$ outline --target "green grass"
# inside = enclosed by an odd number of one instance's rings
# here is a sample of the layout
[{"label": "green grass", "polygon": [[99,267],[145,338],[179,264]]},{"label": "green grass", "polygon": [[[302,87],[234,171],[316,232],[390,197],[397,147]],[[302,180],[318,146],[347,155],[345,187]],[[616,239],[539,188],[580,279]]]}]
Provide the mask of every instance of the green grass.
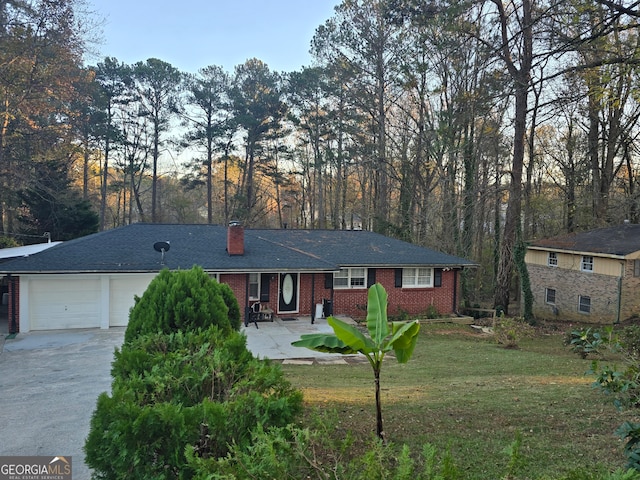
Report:
[{"label": "green grass", "polygon": [[[390,356],[385,359],[381,380],[383,417],[386,440],[398,444],[408,444],[413,452],[419,453],[424,443],[431,443],[443,454],[448,450],[464,479],[496,479],[504,477],[509,459],[504,450],[514,441],[519,431],[522,435],[521,452],[525,459],[514,478],[527,479],[556,478],[582,468],[586,471],[596,468],[612,471],[625,465],[622,441],[612,434],[623,421],[633,418],[635,412],[618,412],[607,397],[592,387],[593,378],[587,375],[591,360],[583,360],[562,345],[562,334],[540,335],[522,342],[518,350],[501,348],[491,336],[482,335],[465,326],[438,325],[422,328],[415,352],[409,363],[400,365]],[[374,391],[372,370],[368,362],[348,365],[306,366],[284,365],[283,370],[292,384],[303,391],[308,412],[317,410],[328,417],[336,411],[340,419],[340,435],[351,430],[358,442],[353,451],[358,452],[375,433]]]}]

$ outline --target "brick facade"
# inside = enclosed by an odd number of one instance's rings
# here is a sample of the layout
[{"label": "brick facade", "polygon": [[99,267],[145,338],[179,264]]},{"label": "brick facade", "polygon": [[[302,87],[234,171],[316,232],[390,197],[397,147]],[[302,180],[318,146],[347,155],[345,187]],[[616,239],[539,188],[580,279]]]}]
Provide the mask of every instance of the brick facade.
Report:
[{"label": "brick facade", "polygon": [[[640,225],[626,221],[622,224],[580,232],[572,232],[545,239],[533,241],[528,247],[525,259],[530,276],[534,303],[534,315],[539,318],[605,324],[615,323],[640,318]],[[545,290],[554,294],[549,297],[545,295]]]},{"label": "brick facade", "polygon": [[[619,278],[614,276],[583,272],[576,270],[529,264],[528,268],[534,300],[533,311],[535,318],[606,324],[626,319],[629,315],[623,314],[618,319],[619,287]],[[591,303],[590,313],[583,313],[578,311],[578,303],[580,295],[590,297]],[[546,304],[546,289],[556,289],[555,305]],[[624,292],[620,300],[631,296],[632,286],[628,283],[622,290]],[[636,307],[639,300],[635,299]],[[625,307],[622,312],[629,310]]]},{"label": "brick facade", "polygon": [[634,275],[634,260],[626,260],[624,268],[624,275],[621,284],[621,293],[620,297],[621,313],[620,311],[621,320],[625,320],[634,317],[640,317],[640,277]]},{"label": "brick facade", "polygon": [[[441,315],[450,315],[458,310],[461,295],[459,270],[442,271],[441,286],[429,288],[404,288],[395,286],[395,268],[376,269],[375,281],[383,285],[388,295],[388,314],[392,316],[404,313],[414,316],[423,315],[432,307]],[[332,289],[332,273],[301,273],[298,278],[299,283],[298,308],[292,315],[315,315],[317,304],[321,304],[326,300],[332,302],[332,314],[343,315],[358,319],[366,318],[367,288],[349,289]],[[219,281],[229,285],[236,296],[242,312],[256,300],[247,298],[249,274],[244,273],[220,274]],[[17,333],[19,329],[19,308],[20,288],[19,277],[9,277],[9,306],[8,313],[10,333]],[[279,287],[280,275],[276,273],[261,274],[262,295],[268,289],[268,301],[263,297],[260,302],[278,314]],[[15,327],[11,329],[13,319]],[[12,295],[16,296],[12,303]],[[454,298],[457,304],[454,308]]]},{"label": "brick facade", "polygon": [[19,277],[10,276],[8,280],[8,325],[9,333],[19,333],[19,309],[20,287]]},{"label": "brick facade", "polygon": [[[442,286],[429,288],[409,288],[395,287],[395,269],[376,269],[376,281],[383,285],[388,295],[388,315],[395,315],[405,312],[411,315],[423,315],[433,306],[440,315],[448,315],[457,311],[460,300],[460,287],[459,270],[442,271]],[[311,315],[315,313],[315,306],[326,300],[331,301],[333,314],[349,316],[353,318],[364,318],[366,314],[367,296],[368,292],[367,288],[351,289],[332,289],[325,273],[301,273],[299,279],[298,315]],[[242,310],[256,300],[247,301],[247,274],[220,274],[220,281],[229,285],[235,293]],[[268,280],[269,300],[262,299],[261,303],[278,312],[279,281],[280,277],[277,273],[267,274]],[[454,295],[458,305],[454,306]]]}]

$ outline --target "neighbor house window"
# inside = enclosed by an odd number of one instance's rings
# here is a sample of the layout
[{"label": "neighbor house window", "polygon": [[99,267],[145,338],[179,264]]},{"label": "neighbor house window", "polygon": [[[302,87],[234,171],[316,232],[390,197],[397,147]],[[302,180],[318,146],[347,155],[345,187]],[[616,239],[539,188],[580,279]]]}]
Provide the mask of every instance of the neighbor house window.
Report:
[{"label": "neighbor house window", "polygon": [[260,275],[257,273],[249,273],[249,300],[259,300],[260,286]]},{"label": "neighbor house window", "polygon": [[333,286],[337,289],[360,288],[366,288],[366,268],[344,268],[334,274],[334,281]]},{"label": "neighbor house window", "polygon": [[636,259],[635,261],[634,259],[634,277],[640,277],[640,260]]},{"label": "neighbor house window", "polygon": [[402,275],[402,288],[416,288],[433,287],[433,268],[403,268]]},{"label": "neighbor house window", "polygon": [[581,271],[593,272],[593,257],[591,256],[582,256],[581,265]]},{"label": "neighbor house window", "polygon": [[591,301],[589,296],[581,296],[583,295],[579,296],[579,300],[578,311],[581,313],[585,313],[587,314],[591,312]]},{"label": "neighbor house window", "polygon": [[558,260],[557,253],[555,252],[548,252],[548,266],[557,266],[558,264]]},{"label": "neighbor house window", "polygon": [[545,303],[555,305],[556,301],[556,290],[551,288],[546,288],[545,291]]}]

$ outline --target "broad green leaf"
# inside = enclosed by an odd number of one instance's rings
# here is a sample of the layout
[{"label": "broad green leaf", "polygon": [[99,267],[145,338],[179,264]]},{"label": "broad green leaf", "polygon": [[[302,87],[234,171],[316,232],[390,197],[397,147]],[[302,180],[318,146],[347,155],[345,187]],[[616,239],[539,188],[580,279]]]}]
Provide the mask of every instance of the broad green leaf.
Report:
[{"label": "broad green leaf", "polygon": [[[334,335],[326,334],[312,334],[302,335],[301,339],[291,344],[295,346],[309,348],[316,351],[345,354],[362,353],[367,357],[373,369],[376,380],[376,393],[377,427],[378,436],[382,439],[382,418],[380,400],[380,372],[385,354],[393,349],[398,363],[406,363],[412,355],[416,344],[420,326],[419,322],[394,322],[390,328],[387,318],[387,294],[381,284],[377,283],[368,289],[367,322],[367,328],[370,338],[356,327],[331,316],[327,319],[327,323],[334,329]],[[391,330],[391,338],[388,339]]]},{"label": "broad green leaf", "polygon": [[356,327],[336,318],[332,316],[327,319],[327,322],[333,329],[337,338],[357,352],[361,352],[366,354],[377,349],[373,342],[369,339]]},{"label": "broad green leaf", "polygon": [[293,346],[300,347],[304,347],[316,351],[328,353],[351,354],[358,353],[358,351],[347,345],[339,339],[336,335],[320,333],[315,334],[308,334],[302,335],[300,339],[292,343]]},{"label": "broad green leaf", "polygon": [[392,327],[393,335],[386,347],[389,349],[393,348],[396,358],[399,363],[406,363],[410,359],[415,348],[420,328],[420,323],[417,321],[407,323],[403,322],[394,322]]},{"label": "broad green leaf", "polygon": [[383,342],[389,334],[389,328],[387,318],[387,294],[384,288],[381,284],[377,283],[369,287],[368,293],[367,316],[367,328],[372,341],[374,342],[378,349],[382,349]]}]

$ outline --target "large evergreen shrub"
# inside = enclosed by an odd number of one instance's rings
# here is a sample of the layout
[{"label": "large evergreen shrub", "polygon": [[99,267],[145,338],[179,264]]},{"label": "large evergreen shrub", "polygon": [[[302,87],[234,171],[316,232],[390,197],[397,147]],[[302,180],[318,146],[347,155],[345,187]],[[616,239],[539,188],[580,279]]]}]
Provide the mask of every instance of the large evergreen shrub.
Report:
[{"label": "large evergreen shrub", "polygon": [[235,330],[239,330],[241,326],[241,317],[239,305],[236,298],[234,293],[230,286],[224,283],[219,283],[218,287],[225,303],[229,310],[228,312],[228,316],[231,326]]},{"label": "large evergreen shrub", "polygon": [[230,288],[212,279],[199,267],[194,267],[190,270],[172,272],[164,269],[151,282],[142,297],[136,297],[135,304],[130,313],[128,325],[125,334],[125,342],[129,342],[140,335],[159,332],[170,333],[179,330],[192,330],[215,325],[226,331],[239,330],[240,326],[239,306]]},{"label": "large evergreen shrub", "polygon": [[133,339],[116,352],[112,370],[112,394],[101,393],[92,417],[90,431],[85,446],[86,462],[94,471],[94,477],[102,479],[189,479],[195,475],[193,462],[186,459],[185,452],[204,458],[216,458],[226,455],[231,445],[247,445],[257,426],[282,427],[293,421],[302,409],[302,395],[285,380],[279,365],[255,359],[246,348],[246,337],[237,331],[227,332],[214,326],[205,330],[144,335]]}]

